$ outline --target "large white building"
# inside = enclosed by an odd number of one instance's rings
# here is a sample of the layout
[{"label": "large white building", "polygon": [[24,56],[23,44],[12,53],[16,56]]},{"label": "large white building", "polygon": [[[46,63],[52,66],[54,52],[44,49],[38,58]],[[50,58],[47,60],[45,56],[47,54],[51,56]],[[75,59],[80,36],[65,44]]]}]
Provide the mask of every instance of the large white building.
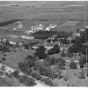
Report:
[{"label": "large white building", "polygon": [[39,25],[33,26],[31,26],[31,30],[35,31],[39,31],[44,29],[44,25],[40,24]]},{"label": "large white building", "polygon": [[47,31],[50,31],[50,29],[54,28],[58,25],[54,25],[50,24],[48,27],[47,26],[45,30]]}]

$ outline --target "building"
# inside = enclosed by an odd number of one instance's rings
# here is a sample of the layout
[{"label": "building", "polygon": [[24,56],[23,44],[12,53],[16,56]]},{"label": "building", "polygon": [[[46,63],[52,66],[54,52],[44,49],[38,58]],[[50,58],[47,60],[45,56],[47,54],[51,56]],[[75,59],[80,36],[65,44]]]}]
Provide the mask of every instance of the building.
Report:
[{"label": "building", "polygon": [[73,40],[72,36],[69,36],[67,39],[71,44],[72,38]]},{"label": "building", "polygon": [[48,50],[49,50],[53,48],[56,44],[54,43],[49,43],[45,45],[44,45],[47,51]]},{"label": "building", "polygon": [[20,22],[22,21],[18,21],[16,22],[20,25],[18,25],[18,29],[22,29],[23,27],[22,23]]},{"label": "building", "polygon": [[9,41],[10,44],[15,45],[16,45],[16,42]]},{"label": "building", "polygon": [[21,35],[21,38],[24,39],[31,40],[35,38],[33,36],[29,36]]},{"label": "building", "polygon": [[34,31],[32,30],[27,30],[29,31],[25,31],[25,33],[30,34],[30,33],[34,33]]},{"label": "building", "polygon": [[40,24],[37,26],[38,25],[34,26],[31,26],[31,30],[35,31],[39,31],[44,29],[44,25]]},{"label": "building", "polygon": [[40,46],[37,44],[36,44],[32,46],[32,49],[36,49]]},{"label": "building", "polygon": [[47,26],[45,30],[47,31],[50,31],[50,29],[54,28],[58,25],[54,25],[50,24],[48,27]]},{"label": "building", "polygon": [[66,53],[68,49],[68,48],[72,46],[72,44],[68,44],[66,45],[60,45],[60,49],[61,53],[64,49],[65,53]]},{"label": "building", "polygon": [[73,34],[79,37],[80,35],[80,33],[75,33]]},{"label": "building", "polygon": [[80,29],[81,32],[85,31],[85,29]]}]

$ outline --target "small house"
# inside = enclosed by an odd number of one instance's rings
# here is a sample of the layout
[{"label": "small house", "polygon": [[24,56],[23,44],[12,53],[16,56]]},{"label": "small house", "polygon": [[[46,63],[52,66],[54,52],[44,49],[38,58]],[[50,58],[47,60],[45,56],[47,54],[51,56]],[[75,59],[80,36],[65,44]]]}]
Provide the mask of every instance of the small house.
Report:
[{"label": "small house", "polygon": [[16,45],[16,42],[9,41],[10,44],[15,45]]},{"label": "small house", "polygon": [[46,50],[49,50],[53,48],[56,44],[54,43],[49,43],[45,45]]},{"label": "small house", "polygon": [[32,30],[37,31],[43,30],[44,29],[44,25],[40,24],[38,26],[36,25],[37,26],[32,26]]},{"label": "small house", "polygon": [[36,49],[40,46],[37,44],[35,45],[34,46],[33,44],[32,49]]},{"label": "small house", "polygon": [[80,29],[81,32],[85,31],[85,29]]}]

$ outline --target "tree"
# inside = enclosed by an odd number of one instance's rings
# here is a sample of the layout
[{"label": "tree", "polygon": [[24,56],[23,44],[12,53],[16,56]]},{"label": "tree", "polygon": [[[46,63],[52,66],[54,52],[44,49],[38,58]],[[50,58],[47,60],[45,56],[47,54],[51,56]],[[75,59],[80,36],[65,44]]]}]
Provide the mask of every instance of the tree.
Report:
[{"label": "tree", "polygon": [[40,68],[39,71],[41,75],[50,77],[51,78],[53,74],[52,70],[49,68]]},{"label": "tree", "polygon": [[50,68],[50,64],[47,62],[43,60],[42,62],[36,62],[36,66],[35,66],[38,72],[42,75],[46,76],[51,77],[53,74],[52,70]]},{"label": "tree", "polygon": [[2,59],[1,58],[3,65],[6,60],[5,56],[4,58],[3,56]]},{"label": "tree", "polygon": [[45,50],[44,46],[38,46],[40,47],[36,49],[36,53],[38,51],[45,51]]},{"label": "tree", "polygon": [[84,71],[81,71],[78,76],[80,79],[85,79],[85,76]]},{"label": "tree", "polygon": [[18,79],[18,80],[20,83],[24,83],[27,78],[28,77],[24,75],[20,75]]},{"label": "tree", "polygon": [[65,54],[64,49],[61,54],[62,57],[65,57]]},{"label": "tree", "polygon": [[31,75],[33,75],[31,76],[37,80],[41,80],[42,79],[41,75],[36,73],[32,73]]},{"label": "tree", "polygon": [[43,82],[46,84],[52,87],[54,86],[54,84],[51,80],[47,79]]},{"label": "tree", "polygon": [[78,32],[79,32],[79,29],[75,30]]},{"label": "tree", "polygon": [[[0,71],[0,76],[2,76],[3,75],[3,72],[2,71]],[[0,69],[1,70],[1,69]]]},{"label": "tree", "polygon": [[88,76],[88,66],[87,68],[87,78]]},{"label": "tree", "polygon": [[28,55],[25,59],[24,62],[28,69],[29,68],[30,68],[35,65],[35,58],[32,56]]},{"label": "tree", "polygon": [[77,65],[73,60],[70,64],[70,69],[77,69]]},{"label": "tree", "polygon": [[2,70],[0,71],[5,71],[6,69],[6,68],[3,64],[0,69]]},{"label": "tree", "polygon": [[35,86],[37,84],[34,79],[27,77],[24,82],[23,84],[26,86]]},{"label": "tree", "polygon": [[19,77],[19,71],[17,70],[15,70],[12,74],[14,77],[18,79]]},{"label": "tree", "polygon": [[36,85],[35,80],[26,76],[27,75],[22,75],[20,76],[19,76],[18,80],[21,84],[22,83],[26,86],[32,86]]},{"label": "tree", "polygon": [[58,64],[58,68],[63,70],[64,69],[65,69],[64,65],[65,67],[65,60],[61,57],[60,56]]},{"label": "tree", "polygon": [[64,76],[64,80],[67,81],[69,79],[68,76]]},{"label": "tree", "polygon": [[29,49],[29,46],[27,44],[23,44],[23,45],[25,49]]},{"label": "tree", "polygon": [[38,57],[40,59],[45,59],[47,56],[46,52],[45,54],[45,50],[44,46],[39,46],[39,48],[37,48],[35,54],[34,53],[35,57]]},{"label": "tree", "polygon": [[47,55],[44,51],[36,51],[34,55],[36,56],[34,57],[38,57],[40,59],[44,59],[48,56]]},{"label": "tree", "polygon": [[83,56],[85,57],[80,56],[82,57],[79,59],[79,62],[80,68],[83,68],[84,64],[87,62],[88,62],[88,61],[86,60],[88,60],[88,59],[85,58],[87,57]]},{"label": "tree", "polygon": [[27,70],[30,69],[26,66],[24,62],[20,62],[19,64],[18,62],[18,68],[23,72],[28,75],[28,74],[31,72]]},{"label": "tree", "polygon": [[10,46],[9,40],[6,39],[5,46]]},{"label": "tree", "polygon": [[55,45],[52,49],[48,50],[48,55],[58,53],[60,53],[60,47],[57,45]]},{"label": "tree", "polygon": [[70,43],[69,42],[65,37],[64,39],[60,39],[61,43],[66,45]]},{"label": "tree", "polygon": [[45,61],[49,63],[51,65],[56,65],[59,61],[59,59],[57,58],[52,57],[52,58],[47,57],[46,59],[45,57]]},{"label": "tree", "polygon": [[72,53],[68,51],[66,55],[68,55],[66,56],[72,58],[73,57],[73,53]]}]

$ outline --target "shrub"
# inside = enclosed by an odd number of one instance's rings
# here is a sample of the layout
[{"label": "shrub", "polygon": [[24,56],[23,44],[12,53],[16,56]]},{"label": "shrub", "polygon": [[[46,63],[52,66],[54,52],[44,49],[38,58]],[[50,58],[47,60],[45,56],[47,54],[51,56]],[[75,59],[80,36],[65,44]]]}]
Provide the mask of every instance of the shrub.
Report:
[{"label": "shrub", "polygon": [[70,65],[70,69],[77,69],[77,64],[75,62],[71,62]]}]

